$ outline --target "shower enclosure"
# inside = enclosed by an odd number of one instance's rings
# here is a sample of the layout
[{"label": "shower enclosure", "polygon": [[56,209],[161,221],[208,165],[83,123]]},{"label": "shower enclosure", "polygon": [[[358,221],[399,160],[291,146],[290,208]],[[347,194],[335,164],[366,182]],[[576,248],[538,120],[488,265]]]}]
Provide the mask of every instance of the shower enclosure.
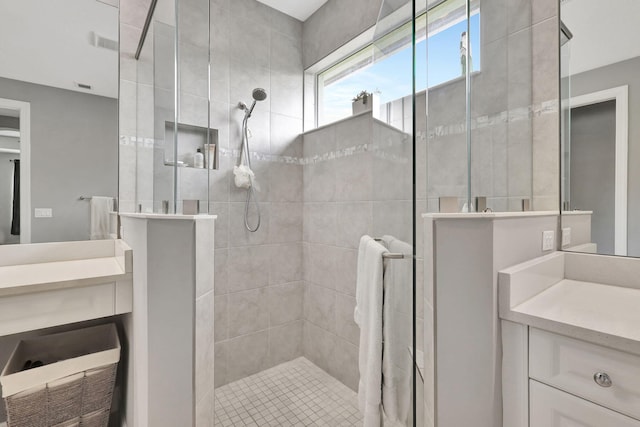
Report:
[{"label": "shower enclosure", "polygon": [[[411,30],[419,6],[407,1],[381,1],[371,13],[373,29],[362,43],[370,47],[365,61],[373,65],[397,57],[393,76],[407,91],[383,100],[384,117],[370,111],[319,127],[306,125],[309,114],[314,115],[306,95],[314,91],[315,82],[304,78],[319,55],[304,55],[314,49],[303,36],[302,25],[308,25],[316,41],[332,30],[339,11],[316,15],[304,23],[254,0],[155,0],[145,22],[135,23],[141,34],[137,58],[122,58],[121,66],[120,206],[122,212],[205,213],[216,215],[214,270],[215,319],[192,319],[196,322],[209,322],[215,338],[205,358],[194,363],[213,366],[213,377],[195,378],[194,425],[284,425],[302,423],[331,426],[362,424],[358,403],[360,330],[354,321],[358,244],[362,234],[404,243],[402,255],[383,262],[401,273],[393,280],[393,304],[388,311],[399,326],[392,349],[386,349],[399,364],[397,412],[389,412],[383,425],[422,425],[422,404],[415,405],[416,390],[422,400],[422,377],[417,368],[424,360],[422,293],[415,280],[420,277],[419,216],[425,209],[424,183],[416,185],[415,152],[426,154],[426,96],[414,97],[413,50],[424,37]],[[242,155],[252,171],[250,192],[236,185],[233,169]],[[198,149],[204,154],[204,168],[195,167],[194,157]],[[399,26],[409,30],[399,38],[388,35]],[[254,106],[238,106],[238,101],[247,101],[253,92]],[[128,35],[134,25],[124,22],[120,30]],[[365,86],[345,95],[349,100]],[[422,128],[414,118],[420,115]]]}]

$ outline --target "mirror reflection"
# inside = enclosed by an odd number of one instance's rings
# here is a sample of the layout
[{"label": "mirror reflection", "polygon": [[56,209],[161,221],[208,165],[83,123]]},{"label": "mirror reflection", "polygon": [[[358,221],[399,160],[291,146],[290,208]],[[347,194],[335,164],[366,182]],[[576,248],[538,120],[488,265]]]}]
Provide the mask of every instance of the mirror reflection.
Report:
[{"label": "mirror reflection", "polygon": [[29,243],[110,238],[113,233],[112,220],[117,195],[118,75],[118,16],[117,1],[77,0],[26,0],[17,2],[6,2],[0,15],[0,52],[2,56],[0,63],[0,244]]},{"label": "mirror reflection", "polygon": [[563,0],[561,4],[561,29],[562,157],[562,217],[563,231],[562,248],[566,250],[615,255],[640,256],[640,218],[637,214],[640,201],[638,189],[640,169],[634,159],[640,146],[640,125],[631,120],[640,110],[640,46],[628,42],[640,38],[640,29],[635,21],[640,14],[640,2],[625,0],[606,2],[595,0]]}]

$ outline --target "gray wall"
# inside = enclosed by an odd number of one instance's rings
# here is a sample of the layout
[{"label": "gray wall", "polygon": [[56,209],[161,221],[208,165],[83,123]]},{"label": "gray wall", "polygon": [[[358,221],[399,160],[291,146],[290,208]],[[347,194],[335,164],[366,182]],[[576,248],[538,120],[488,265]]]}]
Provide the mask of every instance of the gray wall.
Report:
[{"label": "gray wall", "polygon": [[615,136],[616,132],[615,117],[616,105],[615,101],[607,101],[602,103],[575,108],[571,112],[570,191],[571,209],[592,210],[591,225],[592,242],[598,244],[598,253],[614,255],[615,211]]},{"label": "gray wall", "polygon": [[303,64],[305,69],[319,61],[339,47],[356,37],[376,24],[382,0],[329,0],[303,23]]},{"label": "gray wall", "polygon": [[0,78],[0,97],[29,102],[31,115],[31,208],[53,208],[53,218],[31,218],[32,242],[87,240],[89,236],[90,219],[89,202],[77,200],[80,195],[117,196],[118,147],[117,143],[118,127],[117,100],[13,80]]},{"label": "gray wall", "polygon": [[[522,198],[532,199],[534,210],[558,209],[558,188],[559,164],[557,101],[558,97],[558,59],[552,46],[557,42],[557,3],[553,0],[486,0],[481,3],[481,32],[482,70],[472,78],[472,196],[489,196],[489,206],[498,211],[520,210]],[[462,199],[466,193],[466,144],[464,132],[454,130],[464,128],[465,117],[464,79],[430,89],[429,97],[429,121],[427,125],[424,97],[418,97],[417,171],[418,199],[423,212],[438,211],[438,196],[458,196]],[[303,24],[303,64],[308,67],[353,38],[375,25],[382,2],[378,0],[360,0],[353,2],[330,0]],[[386,2],[384,7],[395,7],[397,2]]]},{"label": "gray wall", "polygon": [[[359,375],[358,363],[359,329],[354,320],[357,260],[357,250],[361,236],[367,234],[378,237],[392,235],[408,243],[412,244],[412,217],[411,186],[412,142],[411,137],[372,118],[371,114],[362,114],[304,134],[304,270],[305,288],[304,311],[304,356],[353,389],[357,391]],[[412,327],[408,324],[405,330],[410,333]]]},{"label": "gray wall", "polygon": [[[209,184],[210,213],[217,215],[215,241],[215,383],[219,385],[234,381],[302,355],[302,301],[303,297],[302,270],[302,145],[298,136],[302,131],[302,23],[254,0],[220,0],[211,2],[211,127],[218,130],[221,154],[219,170],[212,171]],[[250,233],[245,229],[243,217],[246,192],[234,186],[232,171],[236,158],[233,151],[240,148],[242,112],[236,107],[239,101],[250,102],[252,90],[257,87],[265,88],[269,97],[257,104],[249,123],[253,136],[251,140],[252,164],[260,190],[257,194],[263,219],[257,233]],[[190,102],[183,105],[180,113],[183,121],[200,125],[199,111],[189,107],[198,105],[194,87]],[[196,74],[200,62],[183,57],[183,73]]]},{"label": "gray wall", "polygon": [[[488,206],[497,211],[516,211],[521,209],[521,198],[532,199],[534,210],[558,210],[559,143],[558,138],[558,58],[553,47],[557,40],[557,6],[554,0],[483,0],[480,4],[481,67],[471,80],[471,195],[488,197]],[[427,212],[438,212],[438,196],[458,196],[461,207],[467,191],[467,160],[465,112],[465,82],[462,78],[429,89],[429,121],[424,115],[418,114],[418,138],[426,130],[426,152],[418,145],[418,186],[426,182]],[[427,170],[420,170],[423,161]],[[418,191],[419,197],[425,192]]]},{"label": "gray wall", "polygon": [[640,195],[640,168],[636,159],[640,159],[640,122],[630,119],[640,115],[640,64],[640,58],[636,58],[571,76],[571,96],[576,96],[624,85],[629,85],[629,108],[628,171],[628,255],[635,256],[640,256]]},{"label": "gray wall", "polygon": [[314,64],[357,36],[375,26],[379,17],[384,18],[399,8],[410,3],[406,0],[329,0],[303,23],[303,64],[305,69]]}]

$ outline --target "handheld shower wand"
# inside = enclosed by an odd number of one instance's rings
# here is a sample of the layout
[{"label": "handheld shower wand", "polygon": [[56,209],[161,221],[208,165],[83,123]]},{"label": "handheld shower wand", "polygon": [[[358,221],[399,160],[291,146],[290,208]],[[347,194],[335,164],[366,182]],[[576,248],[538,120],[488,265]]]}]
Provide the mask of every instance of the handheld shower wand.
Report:
[{"label": "handheld shower wand", "polygon": [[[245,227],[251,232],[259,230],[261,217],[259,203],[256,196],[253,180],[254,176],[251,166],[249,143],[248,121],[258,101],[262,101],[267,98],[267,94],[265,90],[261,88],[257,88],[252,91],[253,102],[250,108],[245,103],[239,102],[238,107],[245,112],[242,124],[242,137],[241,150],[237,165],[234,169],[235,179],[236,186],[242,187],[247,189],[247,195],[244,216]],[[251,227],[248,220],[249,207],[252,195],[258,217],[256,227]],[[244,153],[245,165],[242,165],[243,155]]]}]

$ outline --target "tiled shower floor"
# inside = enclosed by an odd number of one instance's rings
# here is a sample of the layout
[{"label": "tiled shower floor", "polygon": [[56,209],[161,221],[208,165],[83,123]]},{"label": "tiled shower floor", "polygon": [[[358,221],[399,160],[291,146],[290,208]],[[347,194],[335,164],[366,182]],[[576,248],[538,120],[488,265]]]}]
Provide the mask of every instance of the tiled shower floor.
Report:
[{"label": "tiled shower floor", "polygon": [[306,359],[302,357],[221,387],[215,390],[215,427],[240,426],[322,426],[333,427],[362,426],[362,420],[358,408],[357,394],[346,386]]}]

